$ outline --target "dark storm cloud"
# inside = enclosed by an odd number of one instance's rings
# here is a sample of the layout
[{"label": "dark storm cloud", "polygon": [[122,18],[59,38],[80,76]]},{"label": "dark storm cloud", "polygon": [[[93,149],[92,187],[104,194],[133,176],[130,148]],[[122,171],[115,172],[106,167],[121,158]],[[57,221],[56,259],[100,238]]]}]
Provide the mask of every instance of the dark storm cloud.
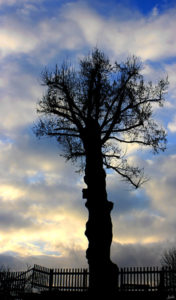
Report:
[{"label": "dark storm cloud", "polygon": [[[165,250],[170,248],[174,246],[176,241],[171,242],[167,241],[162,243],[136,244],[127,244],[113,243],[112,246],[111,255],[112,261],[116,263],[119,268],[124,267],[151,267],[156,266],[161,267],[161,258]],[[87,262],[85,256],[85,251],[71,248],[67,248],[64,256],[35,255],[31,256],[22,257],[15,253],[4,253],[0,255],[0,266],[4,265],[9,267],[11,269],[19,269],[23,270],[26,269],[27,265],[33,267],[34,263],[35,264],[51,268],[88,268]]]},{"label": "dark storm cloud", "polygon": [[174,242],[170,242],[166,241],[168,242],[141,244],[139,243],[135,244],[125,244],[113,243],[112,248],[112,258],[114,262],[116,262],[119,267],[144,267],[161,266],[161,258],[165,250],[172,247],[176,243]]},{"label": "dark storm cloud", "polygon": [[5,212],[1,210],[0,215],[0,230],[7,230],[21,228],[30,227],[32,224],[33,223],[31,219],[30,218],[26,218],[21,215],[16,211],[13,211],[9,209],[9,211]]}]

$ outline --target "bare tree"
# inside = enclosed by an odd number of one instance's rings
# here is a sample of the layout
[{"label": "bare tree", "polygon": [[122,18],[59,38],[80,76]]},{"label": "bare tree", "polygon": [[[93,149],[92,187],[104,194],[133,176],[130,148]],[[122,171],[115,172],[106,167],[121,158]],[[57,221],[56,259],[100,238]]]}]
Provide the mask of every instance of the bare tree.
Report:
[{"label": "bare tree", "polygon": [[170,286],[170,294],[172,291],[174,295],[175,291],[176,285],[176,247],[173,247],[169,249],[164,251],[161,257],[161,264],[164,270],[165,270],[165,274],[164,279],[166,283],[166,284]]},{"label": "bare tree", "polygon": [[97,289],[112,290],[116,287],[117,266],[110,261],[110,248],[112,240],[112,226],[110,213],[113,207],[113,203],[107,200],[106,185],[106,174],[103,167],[110,168],[115,171],[137,188],[146,180],[143,173],[143,169],[129,164],[123,150],[123,144],[136,144],[149,147],[156,153],[166,150],[166,133],[152,118],[152,108],[153,104],[163,105],[164,97],[168,84],[167,78],[159,80],[155,85],[151,82],[145,83],[141,73],[142,65],[136,57],[129,58],[124,62],[111,64],[109,58],[99,49],[95,48],[90,55],[80,60],[79,68],[76,69],[65,63],[59,67],[57,65],[54,72],[43,71],[43,83],[47,88],[46,94],[39,103],[38,112],[42,115],[35,128],[35,132],[38,137],[45,136],[55,137],[62,146],[66,159],[79,162],[81,169],[86,171],[84,179],[88,188],[83,190],[83,197],[87,199],[86,206],[89,212],[89,219],[86,225],[86,235],[89,241],[89,245],[86,254],[88,260],[90,272],[90,289]]},{"label": "bare tree", "polygon": [[171,269],[176,270],[176,248],[174,247],[172,248],[171,248],[165,251],[162,256],[161,259],[161,264],[163,267],[167,267]]},{"label": "bare tree", "polygon": [[12,271],[10,268],[10,267],[3,265],[0,266],[0,294],[3,298],[4,299],[12,299],[12,294],[15,293],[16,293],[17,296],[20,293],[28,292],[31,291],[32,270],[32,269],[27,263],[26,267],[27,267],[25,271],[20,272]]}]

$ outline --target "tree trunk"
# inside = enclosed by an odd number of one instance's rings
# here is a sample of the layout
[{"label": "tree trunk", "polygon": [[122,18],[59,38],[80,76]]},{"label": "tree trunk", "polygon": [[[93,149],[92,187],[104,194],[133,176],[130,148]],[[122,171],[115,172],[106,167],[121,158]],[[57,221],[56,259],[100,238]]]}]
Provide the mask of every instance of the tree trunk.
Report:
[{"label": "tree trunk", "polygon": [[89,218],[86,227],[85,235],[87,236],[89,243],[86,255],[88,261],[90,274],[90,283],[89,281],[90,291],[101,293],[111,293],[117,288],[118,270],[117,266],[110,261],[110,250],[112,239],[112,225],[110,213],[113,207],[113,203],[107,200],[106,185],[106,174],[103,168],[103,161],[101,149],[101,141],[99,131],[99,126],[95,125],[95,121],[86,129],[86,142],[84,143],[86,154],[85,182],[88,188],[84,192],[83,197],[88,199],[85,205],[87,207],[89,214]]}]

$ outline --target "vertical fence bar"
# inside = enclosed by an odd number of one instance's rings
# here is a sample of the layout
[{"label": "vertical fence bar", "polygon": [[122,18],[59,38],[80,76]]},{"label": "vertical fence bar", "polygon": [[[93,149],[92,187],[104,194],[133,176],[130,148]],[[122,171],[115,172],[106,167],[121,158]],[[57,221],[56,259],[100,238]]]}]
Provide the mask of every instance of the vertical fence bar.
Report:
[{"label": "vertical fence bar", "polygon": [[139,283],[139,268],[137,266],[136,273],[137,273],[136,276],[137,274],[136,279],[138,285]]},{"label": "vertical fence bar", "polygon": [[146,284],[146,276],[145,267],[143,267],[143,278],[144,276],[143,282],[144,287]]},{"label": "vertical fence bar", "polygon": [[138,270],[137,268],[133,268],[134,276],[134,284],[138,284],[137,276]]},{"label": "vertical fence bar", "polygon": [[76,286],[78,291],[79,289],[79,270],[77,270],[77,274],[76,278],[77,276],[76,281]]},{"label": "vertical fence bar", "polygon": [[[146,274],[146,284],[148,288],[149,282],[149,271],[148,267],[145,268]],[[147,289],[147,288],[146,287],[146,289]]]},{"label": "vertical fence bar", "polygon": [[150,290],[149,288],[150,292],[153,288],[152,277],[152,270],[150,266],[149,271],[149,282]]},{"label": "vertical fence bar", "polygon": [[68,269],[65,269],[64,272],[64,288],[66,292],[68,287],[67,284],[67,273]]},{"label": "vertical fence bar", "polygon": [[54,289],[58,288],[57,287],[57,269],[55,267],[54,274],[54,283],[53,286],[54,284]]},{"label": "vertical fence bar", "polygon": [[74,276],[75,274],[74,279],[74,283],[75,291],[77,291],[76,284],[77,286],[77,281],[76,283],[77,280],[76,279],[77,275],[76,277],[77,271],[77,269],[75,269],[75,273]]},{"label": "vertical fence bar", "polygon": [[56,279],[56,287],[58,290],[59,286],[59,270],[57,268],[57,272],[56,276],[57,274]]},{"label": "vertical fence bar", "polygon": [[87,271],[85,268],[83,271],[83,291],[85,291],[87,287]]},{"label": "vertical fence bar", "polygon": [[134,274],[135,278],[134,280],[136,285],[137,283],[138,285],[138,267],[135,268],[134,266],[134,272],[135,276]]},{"label": "vertical fence bar", "polygon": [[162,268],[159,273],[160,277],[158,287],[159,285],[159,290],[161,293],[164,292],[164,269]]},{"label": "vertical fence bar", "polygon": [[49,291],[51,292],[52,291],[53,283],[53,269],[50,269],[49,280]]},{"label": "vertical fence bar", "polygon": [[61,269],[60,277],[60,281],[62,292],[64,290],[63,285],[63,269]]},{"label": "vertical fence bar", "polygon": [[153,267],[153,278],[154,286],[156,286],[156,274],[155,267]]},{"label": "vertical fence bar", "polygon": [[153,267],[153,283],[154,287],[156,287],[155,274],[155,267]]},{"label": "vertical fence bar", "polygon": [[63,278],[63,285],[65,291],[66,289],[66,269],[64,267]]},{"label": "vertical fence bar", "polygon": [[129,284],[132,284],[133,282],[133,272],[131,266],[129,269]]},{"label": "vertical fence bar", "polygon": [[121,269],[121,290],[123,288],[124,280],[124,273],[122,267]]},{"label": "vertical fence bar", "polygon": [[70,282],[71,275],[70,268],[69,270],[68,283],[69,288],[70,286],[70,284],[71,280]]},{"label": "vertical fence bar", "polygon": [[63,270],[63,288],[65,292],[65,267]]}]

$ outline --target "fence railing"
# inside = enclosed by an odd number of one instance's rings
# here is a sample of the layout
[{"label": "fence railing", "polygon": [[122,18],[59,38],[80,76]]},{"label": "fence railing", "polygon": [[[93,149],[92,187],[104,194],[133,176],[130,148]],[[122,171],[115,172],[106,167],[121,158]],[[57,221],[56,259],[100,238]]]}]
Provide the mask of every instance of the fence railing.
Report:
[{"label": "fence railing", "polygon": [[163,274],[164,270],[159,269],[158,267],[154,267],[140,268],[134,267],[136,268],[121,268],[119,271],[118,286],[121,292],[122,291],[146,291],[144,292],[158,291],[162,289],[160,288],[164,288]]},{"label": "fence railing", "polygon": [[52,290],[56,289],[60,291],[86,291],[88,288],[89,284],[88,279],[89,281],[89,273],[87,269],[49,269],[36,265],[35,265],[33,269],[32,284],[32,286],[39,287],[45,289]]},{"label": "fence railing", "polygon": [[[55,290],[62,291],[81,291],[79,292],[87,291],[89,286],[89,271],[86,269],[51,269],[43,267],[36,265],[35,264],[33,268],[25,272],[0,272],[0,291],[18,292],[19,291],[24,292],[27,287],[34,288],[41,290],[51,291]],[[141,268],[136,267],[132,268],[123,268],[119,269],[117,281],[117,290],[120,292],[161,292],[165,293],[170,294],[176,293],[176,270],[165,268],[160,269],[157,267],[147,267]]]}]

